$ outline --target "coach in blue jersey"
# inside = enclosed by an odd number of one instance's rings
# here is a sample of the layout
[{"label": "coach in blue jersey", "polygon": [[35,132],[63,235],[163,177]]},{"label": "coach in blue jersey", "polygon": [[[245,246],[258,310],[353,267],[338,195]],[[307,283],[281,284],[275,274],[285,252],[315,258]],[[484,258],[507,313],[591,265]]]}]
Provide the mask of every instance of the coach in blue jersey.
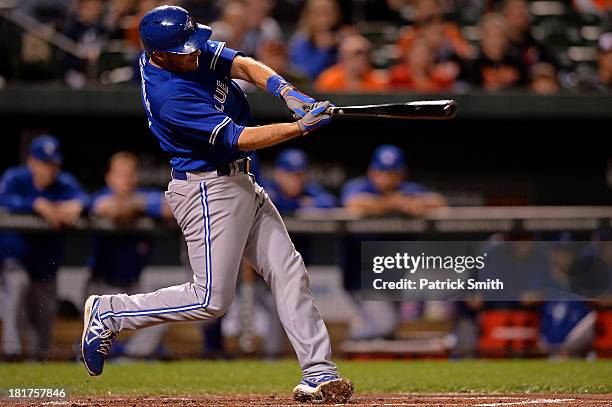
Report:
[{"label": "coach in blue jersey", "polygon": [[414,216],[422,216],[429,210],[447,205],[446,199],[439,194],[431,192],[422,185],[415,182],[406,180],[408,170],[404,154],[397,146],[389,145],[382,145],[375,150],[372,156],[366,177],[361,177],[348,181],[343,188],[341,198],[343,205],[352,210],[369,215],[380,215],[392,213],[403,213]]},{"label": "coach in blue jersey", "polygon": [[261,183],[280,212],[289,212],[308,207],[315,208],[330,208],[336,206],[337,201],[336,198],[315,182],[307,180],[308,159],[305,153],[301,150],[295,148],[292,148],[281,151],[278,155],[275,162],[275,168],[273,174],[273,179],[269,182]]},{"label": "coach in blue jersey", "polygon": [[[422,216],[432,209],[446,205],[446,199],[439,194],[431,192],[422,185],[415,182],[407,181],[408,170],[405,156],[401,149],[392,145],[382,145],[375,149],[372,155],[366,176],[349,180],[342,189],[341,198],[343,205],[350,210],[364,215],[375,216],[393,214],[406,214],[410,216]],[[360,251],[361,241],[368,240],[384,240],[385,236],[370,235],[366,236],[353,236],[345,239],[342,260],[345,288],[352,293],[359,306],[364,324],[350,326],[349,339],[364,340],[391,336],[395,330],[400,317],[395,303],[380,301],[361,301],[358,294],[360,289],[360,258],[352,254]]]},{"label": "coach in blue jersey", "polygon": [[[34,341],[30,345],[31,351],[41,357],[45,355],[50,345],[52,326],[56,309],[56,274],[63,257],[63,241],[57,233],[44,233],[35,235],[4,234],[2,246],[5,258],[17,260],[28,274],[26,279],[17,279],[7,276],[7,285],[14,281],[16,286],[7,288],[9,298],[4,310],[3,348],[5,353],[17,355],[21,353],[18,324],[24,315],[32,327]],[[52,136],[40,136],[31,141],[27,165],[8,169],[0,181],[0,206],[12,213],[27,214],[38,214],[55,230],[70,227],[75,223],[87,203],[88,198],[81,188],[77,180],[71,175],[60,170],[63,158],[56,138]]]},{"label": "coach in blue jersey", "polygon": [[[313,301],[303,260],[295,250],[277,210],[265,192],[249,173],[249,156],[253,150],[268,147],[308,133],[330,122],[329,102],[317,102],[298,91],[270,68],[227,47],[223,42],[210,41],[211,29],[195,22],[185,9],[163,5],[150,11],[140,21],[140,34],[145,50],[140,59],[142,101],[151,131],[170,158],[172,177],[166,196],[171,209],[186,239],[194,281],[145,294],[92,296],[86,301],[82,348],[84,364],[89,374],[98,376],[103,370],[104,359],[117,333],[127,329],[136,329],[173,321],[205,320],[222,316],[233,301],[240,264],[242,258],[263,277],[275,297],[280,319],[296,352],[302,371],[302,379],[293,391],[294,399],[306,401],[346,402],[352,394],[353,386],[349,380],[340,377],[336,366],[331,360],[331,346],[327,330]],[[255,126],[246,97],[232,79],[243,79],[283,100],[299,119],[289,123]]]}]

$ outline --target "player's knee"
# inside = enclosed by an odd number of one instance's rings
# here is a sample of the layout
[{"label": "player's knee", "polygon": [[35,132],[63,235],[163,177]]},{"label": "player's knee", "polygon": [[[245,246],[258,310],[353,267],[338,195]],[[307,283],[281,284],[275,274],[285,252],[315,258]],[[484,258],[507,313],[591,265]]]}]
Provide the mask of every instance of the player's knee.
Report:
[{"label": "player's knee", "polygon": [[223,316],[227,311],[229,307],[225,307],[224,304],[217,305],[213,304],[211,304],[206,310],[212,318],[219,318]]},{"label": "player's knee", "polygon": [[205,287],[200,285],[195,285],[194,289],[196,290],[198,298],[205,299],[204,301],[209,303],[204,308],[209,317],[216,318],[222,317],[228,310],[233,300],[233,295],[227,295],[220,291],[212,290],[207,296],[207,291]]},{"label": "player's knee", "polygon": [[211,302],[207,309],[209,313],[214,318],[220,318],[228,311],[233,300],[233,295],[229,296],[230,295],[224,296],[215,296],[213,291],[213,297]]}]

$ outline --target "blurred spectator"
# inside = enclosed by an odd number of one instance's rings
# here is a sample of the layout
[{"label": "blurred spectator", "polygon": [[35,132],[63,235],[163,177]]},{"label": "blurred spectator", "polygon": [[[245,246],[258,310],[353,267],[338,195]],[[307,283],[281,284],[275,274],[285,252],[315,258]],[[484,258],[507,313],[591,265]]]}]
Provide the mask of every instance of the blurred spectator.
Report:
[{"label": "blurred spectator", "polygon": [[109,39],[125,39],[125,28],[129,25],[130,17],[136,13],[136,7],[138,2],[135,0],[110,0],[103,19],[103,24],[107,31]]},{"label": "blurred spectator", "polygon": [[313,80],[323,71],[333,65],[336,61],[338,45],[340,41],[340,34],[344,27],[340,8],[336,0],[308,0],[302,11],[297,31],[291,41],[289,56],[293,68],[302,72]]},{"label": "blurred spectator", "polygon": [[328,208],[336,206],[336,198],[325,190],[315,182],[308,181],[306,173],[308,166],[308,160],[306,155],[302,150],[291,148],[280,152],[276,159],[272,182],[262,182],[262,185],[280,212],[289,212],[297,209],[307,207]]},{"label": "blurred spectator", "polygon": [[[172,214],[161,191],[138,187],[138,158],[133,154],[126,152],[118,152],[110,158],[106,179],[106,187],[93,196],[91,211],[92,215],[108,219],[116,225],[124,225],[142,216],[147,216],[160,219],[172,219]],[[120,235],[100,235],[94,237],[92,252],[89,263],[92,274],[88,285],[86,297],[93,294],[100,295],[122,293],[133,294],[144,291],[140,281],[142,272],[150,255],[152,243],[149,236],[133,233],[124,233]],[[119,342],[113,345],[113,355],[122,354],[129,357],[149,357],[157,351],[167,327],[159,325],[138,332],[124,345]]]},{"label": "blurred spectator", "polygon": [[366,177],[357,178],[347,182],[343,188],[341,197],[343,205],[352,210],[369,215],[381,215],[395,212],[416,216],[425,215],[429,210],[446,206],[446,199],[439,194],[428,191],[425,187],[417,183],[405,181],[408,171],[404,154],[398,147],[390,145],[384,145],[378,147],[373,153]]},{"label": "blurred spectator", "polygon": [[404,57],[402,63],[395,66],[390,70],[390,84],[395,89],[406,89],[418,92],[436,92],[448,90],[452,87],[453,80],[456,75],[436,75],[432,51],[423,40],[414,43],[407,52]]},{"label": "blurred spectator", "polygon": [[249,56],[255,56],[257,50],[260,45],[269,41],[273,41],[280,42],[282,35],[281,29],[276,20],[269,16],[273,5],[272,0],[246,0],[242,1],[231,1],[226,4],[223,10],[220,20],[210,23],[213,30],[212,38],[216,40],[226,42],[228,47],[239,50]]},{"label": "blurred spectator", "polygon": [[553,94],[558,92],[560,88],[555,67],[548,63],[541,62],[533,65],[531,68],[531,77],[530,90],[538,94]]},{"label": "blurred spectator", "polygon": [[246,7],[241,1],[231,1],[226,4],[222,11],[220,19],[211,23],[211,27],[213,31],[211,38],[215,40],[225,42],[228,47],[234,49],[244,52],[242,48],[244,43],[245,37],[249,28],[247,18]]},{"label": "blurred spectator", "polygon": [[482,18],[480,25],[480,54],[475,62],[474,69],[475,69],[472,80],[475,84],[480,85],[487,91],[496,91],[514,87],[526,84],[526,71],[519,58],[510,53],[509,43],[506,31],[507,30],[505,20],[500,14],[490,13]]},{"label": "blurred spectator", "polygon": [[[125,36],[128,42],[131,46],[139,49],[141,48],[141,44],[139,32],[139,23],[143,16],[150,10],[162,4],[162,2],[158,0],[137,0],[136,13],[130,17],[126,17],[125,28]],[[164,0],[163,4],[169,4],[170,2]]]},{"label": "blurred spectator", "polygon": [[78,0],[76,10],[69,18],[64,29],[63,33],[78,44],[78,48],[73,51],[81,56],[66,54],[64,58],[65,74],[65,79],[69,86],[76,88],[84,86],[91,75],[97,73],[90,70],[93,70],[107,39],[107,32],[103,24],[102,15],[104,4],[101,0]]},{"label": "blurred spectator", "polygon": [[596,74],[592,74],[585,78],[582,78],[579,82],[577,88],[585,91],[606,93],[612,91],[612,32],[607,32],[600,36],[598,41],[597,60],[597,69]]},{"label": "blurred spectator", "polygon": [[399,24],[405,23],[405,13],[409,8],[411,1],[409,0],[363,0],[363,18],[368,21],[380,21],[391,22]]},{"label": "blurred spectator", "polygon": [[245,6],[247,25],[248,29],[241,48],[238,48],[247,55],[254,56],[260,44],[269,41],[282,41],[282,31],[277,21],[270,16],[274,4],[274,0],[244,0]]},{"label": "blurred spectator", "polygon": [[339,60],[337,64],[321,73],[315,84],[316,88],[322,92],[373,92],[382,91],[387,88],[387,82],[380,74],[374,71],[371,65],[369,56],[370,44],[368,40],[359,35],[354,35],[344,39],[340,45],[339,54]]},{"label": "blurred spectator", "polygon": [[582,13],[589,14],[595,14],[603,16],[608,12],[612,11],[612,0],[575,0],[571,3],[573,3],[577,10]]},{"label": "blurred spectator", "polygon": [[608,92],[612,90],[612,32],[608,32],[601,36],[598,43],[598,81],[600,90]]},{"label": "blurred spectator", "polygon": [[[217,0],[181,0],[176,3],[180,6],[188,10],[195,20],[200,23],[210,25],[211,22],[217,20],[221,12],[221,7],[224,3]],[[166,1],[164,4],[168,4]]]},{"label": "blurred spectator", "polygon": [[[20,328],[29,327],[29,352],[33,357],[45,358],[52,339],[52,329],[56,311],[56,275],[63,258],[63,241],[58,233],[31,235],[11,234],[2,235],[4,256],[20,266],[17,269],[5,274],[6,295],[3,313],[2,345],[5,355],[16,358],[22,354],[20,335]],[[13,213],[31,213],[40,215],[55,231],[74,225],[89,200],[74,177],[60,170],[63,159],[57,138],[50,136],[39,136],[31,142],[26,166],[8,169],[0,181],[0,206]]]},{"label": "blurred spectator", "polygon": [[454,56],[463,59],[471,59],[474,55],[474,51],[468,42],[463,39],[459,27],[454,23],[444,21],[442,9],[438,0],[417,0],[415,4],[414,13],[414,24],[403,28],[398,42],[398,46],[402,54],[407,53],[417,38],[423,36],[428,44],[434,52],[437,62],[452,60]]},{"label": "blurred spectator", "polygon": [[74,0],[20,0],[16,2],[18,10],[19,10],[42,22],[52,25],[57,28],[63,23],[64,23],[67,16],[67,12],[72,4]]},{"label": "blurred spectator", "polygon": [[259,45],[256,55],[257,59],[266,65],[270,67],[284,78],[295,86],[299,88],[303,87],[307,81],[307,77],[292,68],[289,63],[287,47],[281,41],[265,41]]},{"label": "blurred spectator", "polygon": [[550,62],[550,58],[547,51],[544,46],[533,37],[530,30],[531,26],[531,16],[528,4],[526,0],[505,0],[503,7],[503,14],[506,20],[506,29],[512,54],[516,55],[520,60],[522,64],[528,68],[538,62]]}]

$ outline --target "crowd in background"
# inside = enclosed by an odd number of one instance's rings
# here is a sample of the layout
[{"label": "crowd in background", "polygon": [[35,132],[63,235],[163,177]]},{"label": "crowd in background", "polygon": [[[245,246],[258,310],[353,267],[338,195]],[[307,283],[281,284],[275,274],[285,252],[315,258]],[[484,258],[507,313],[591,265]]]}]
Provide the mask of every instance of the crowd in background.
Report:
[{"label": "crowd in background", "polygon": [[[551,94],[567,89],[579,91],[606,92],[612,90],[612,31],[610,2],[577,0],[572,3],[517,0],[360,0],[189,0],[175,1],[139,0],[24,0],[17,3],[16,9],[6,15],[0,28],[5,34],[0,44],[0,82],[61,80],[76,88],[99,82],[106,84],[138,81],[136,61],[141,48],[137,26],[144,13],[161,4],[176,4],[187,8],[199,22],[211,25],[215,39],[258,59],[270,66],[294,84],[324,92],[380,92],[394,90],[418,92],[464,92],[473,89],[491,92],[521,88],[540,94]],[[30,30],[16,29],[21,24]]]}]

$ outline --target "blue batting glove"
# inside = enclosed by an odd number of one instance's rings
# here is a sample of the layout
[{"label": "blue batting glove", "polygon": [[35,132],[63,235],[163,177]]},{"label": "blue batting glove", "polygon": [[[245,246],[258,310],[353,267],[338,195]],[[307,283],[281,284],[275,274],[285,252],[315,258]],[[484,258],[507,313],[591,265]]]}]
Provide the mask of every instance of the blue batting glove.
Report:
[{"label": "blue batting glove", "polygon": [[332,118],[331,114],[327,113],[327,109],[332,105],[328,100],[323,102],[318,102],[313,104],[310,109],[304,116],[304,117],[298,120],[297,123],[303,135],[304,135],[312,131],[329,123]]},{"label": "blue batting glove", "polygon": [[308,110],[315,101],[314,99],[296,90],[293,86],[278,75],[272,75],[267,81],[266,88],[269,93],[277,97],[283,98],[287,106],[293,113],[295,118],[301,118],[305,116]]},{"label": "blue batting glove", "polygon": [[282,96],[287,106],[294,114],[298,118],[303,118],[307,113],[307,111],[316,100],[304,94],[292,87],[284,92]]}]

